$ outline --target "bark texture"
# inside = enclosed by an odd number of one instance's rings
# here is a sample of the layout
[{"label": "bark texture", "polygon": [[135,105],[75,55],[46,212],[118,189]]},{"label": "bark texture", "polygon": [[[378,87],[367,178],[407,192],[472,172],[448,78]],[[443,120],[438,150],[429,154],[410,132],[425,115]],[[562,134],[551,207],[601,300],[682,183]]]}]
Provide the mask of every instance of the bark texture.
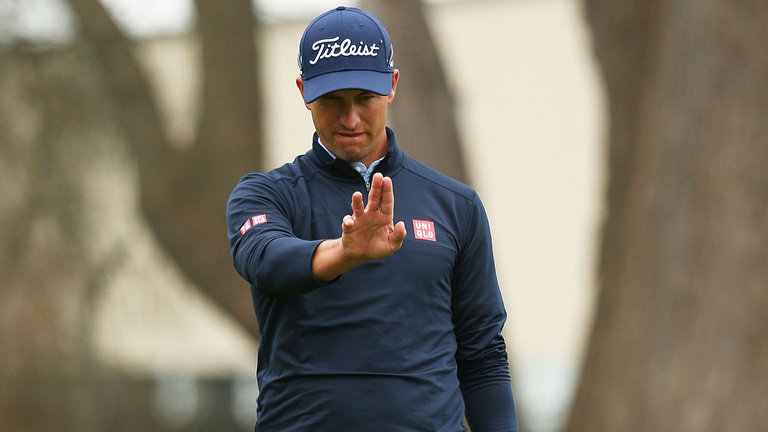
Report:
[{"label": "bark texture", "polygon": [[768,161],[768,3],[753,0],[688,2],[680,0],[585,0],[585,12],[593,33],[595,52],[605,77],[610,109],[608,211],[603,233],[599,280],[599,302],[580,387],[577,392],[567,431],[724,431],[768,429],[768,387],[760,383],[768,382]]}]

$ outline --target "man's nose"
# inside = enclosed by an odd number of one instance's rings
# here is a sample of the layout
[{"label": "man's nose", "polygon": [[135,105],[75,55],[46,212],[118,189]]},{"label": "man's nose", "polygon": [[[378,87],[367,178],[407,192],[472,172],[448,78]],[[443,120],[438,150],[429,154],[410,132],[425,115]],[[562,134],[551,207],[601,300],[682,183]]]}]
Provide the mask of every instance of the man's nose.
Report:
[{"label": "man's nose", "polygon": [[360,119],[359,113],[357,108],[354,103],[346,103],[343,107],[340,117],[340,121],[341,125],[348,129],[355,129],[359,123]]}]

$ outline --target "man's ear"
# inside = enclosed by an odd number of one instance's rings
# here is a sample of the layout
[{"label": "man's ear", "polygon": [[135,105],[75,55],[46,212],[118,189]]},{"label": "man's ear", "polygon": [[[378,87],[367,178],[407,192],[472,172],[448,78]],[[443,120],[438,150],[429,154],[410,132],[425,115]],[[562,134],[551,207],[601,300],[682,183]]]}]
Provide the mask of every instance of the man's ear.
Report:
[{"label": "man's ear", "polygon": [[388,104],[391,104],[394,99],[396,91],[397,83],[399,79],[399,71],[400,70],[396,69],[393,71],[392,78],[392,88],[390,94],[387,96]]},{"label": "man's ear", "polygon": [[[303,80],[300,76],[296,78],[296,84],[300,92],[303,102],[304,98]],[[305,103],[305,107],[309,110],[310,108],[309,104]]]}]

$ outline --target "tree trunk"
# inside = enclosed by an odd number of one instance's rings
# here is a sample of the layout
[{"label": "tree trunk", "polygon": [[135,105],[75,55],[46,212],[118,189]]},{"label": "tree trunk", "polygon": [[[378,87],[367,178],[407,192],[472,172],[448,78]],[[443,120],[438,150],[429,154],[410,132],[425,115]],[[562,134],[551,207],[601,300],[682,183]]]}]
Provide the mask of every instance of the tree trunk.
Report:
[{"label": "tree trunk", "polygon": [[390,118],[397,135],[398,143],[405,151],[418,160],[449,176],[464,182],[469,181],[455,119],[454,102],[426,18],[422,0],[366,0],[362,6],[380,19],[389,32],[394,47],[395,67],[401,71],[395,100],[390,110]]},{"label": "tree trunk", "polygon": [[[104,225],[100,219],[104,204],[91,194],[95,181],[104,181],[103,164],[118,160],[120,152],[106,142],[115,141],[112,106],[100,95],[106,90],[102,77],[93,70],[85,49],[58,53],[5,52],[0,67],[0,184],[4,188],[0,208],[0,375],[0,414],[5,430],[19,431],[48,430],[70,431],[103,430],[98,426],[112,421],[99,402],[114,395],[111,383],[118,381],[96,358],[92,334],[97,300],[105,281],[123,264],[126,250],[115,242],[103,242],[97,233]],[[123,393],[123,404],[135,407],[140,400]],[[129,423],[141,430],[154,423],[150,419]],[[110,384],[97,385],[102,378]]]},{"label": "tree trunk", "polygon": [[195,143],[189,148],[174,147],[167,139],[149,84],[133,52],[133,48],[98,0],[68,0],[79,18],[85,39],[93,45],[109,82],[112,98],[121,105],[120,122],[138,161],[142,208],[157,238],[187,276],[216,303],[233,316],[247,332],[257,338],[258,334],[247,284],[236,274],[228,251],[224,211],[229,193],[243,173],[256,170],[261,159],[259,129],[259,106],[256,69],[255,19],[248,0],[197,1],[203,77],[201,118]]},{"label": "tree trunk", "polygon": [[[128,374],[102,362],[94,333],[99,333],[99,307],[107,286],[126,274],[139,253],[135,236],[140,230],[122,227],[135,219],[135,202],[125,197],[132,170],[126,166],[127,146],[117,121],[116,103],[103,95],[110,90],[89,49],[79,46],[60,51],[3,50],[0,60],[0,249],[0,430],[16,432],[58,431],[63,432],[126,430],[154,432],[253,430],[253,419],[237,420],[243,413],[238,402],[254,381],[209,377],[165,376],[158,380],[151,376]],[[143,299],[142,307],[154,308],[153,299]],[[125,323],[125,317],[108,317]]]},{"label": "tree trunk", "polygon": [[751,0],[686,2],[681,0],[626,1],[586,0],[586,15],[593,31],[595,50],[607,84],[610,110],[608,213],[602,240],[599,304],[582,376],[567,431],[739,431],[768,429],[768,366],[768,144],[768,4]]}]

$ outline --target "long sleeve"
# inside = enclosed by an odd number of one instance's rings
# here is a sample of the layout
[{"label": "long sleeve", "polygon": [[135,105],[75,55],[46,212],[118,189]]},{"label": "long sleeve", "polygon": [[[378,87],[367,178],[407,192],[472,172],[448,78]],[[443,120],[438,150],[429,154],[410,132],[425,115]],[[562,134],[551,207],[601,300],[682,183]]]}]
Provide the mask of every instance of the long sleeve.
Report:
[{"label": "long sleeve", "polygon": [[464,240],[454,274],[452,304],[454,325],[458,345],[456,355],[460,385],[465,402],[466,417],[473,432],[518,432],[518,425],[507,360],[506,347],[501,331],[506,319],[506,315],[496,276],[490,232],[486,214],[479,197],[475,196],[472,205],[470,221],[465,225],[468,232],[462,236]]},{"label": "long sleeve", "polygon": [[227,217],[229,241],[235,267],[239,274],[264,294],[285,295],[306,293],[322,285],[311,274],[311,261],[313,253],[322,240],[305,240],[295,236],[290,222],[292,205],[278,187],[266,176],[259,174],[252,174],[247,176],[239,183],[230,196],[227,206]]}]

